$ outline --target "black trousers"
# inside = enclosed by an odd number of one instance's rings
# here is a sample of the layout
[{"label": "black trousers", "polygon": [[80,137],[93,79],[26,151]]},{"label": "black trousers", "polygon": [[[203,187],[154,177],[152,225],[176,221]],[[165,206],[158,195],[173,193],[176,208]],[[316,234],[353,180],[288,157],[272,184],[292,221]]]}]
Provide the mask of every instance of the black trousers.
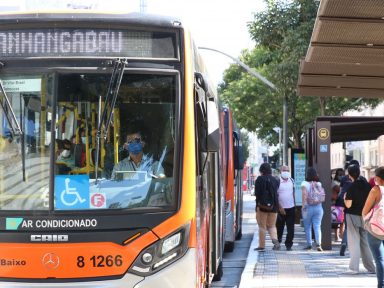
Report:
[{"label": "black trousers", "polygon": [[285,242],[285,246],[288,248],[292,247],[293,243],[294,234],[295,214],[295,207],[291,207],[293,208],[284,209],[286,214],[287,215],[283,215],[279,213],[277,217],[276,224],[278,240],[281,244],[282,241],[284,229],[285,225],[287,228],[287,233]]}]

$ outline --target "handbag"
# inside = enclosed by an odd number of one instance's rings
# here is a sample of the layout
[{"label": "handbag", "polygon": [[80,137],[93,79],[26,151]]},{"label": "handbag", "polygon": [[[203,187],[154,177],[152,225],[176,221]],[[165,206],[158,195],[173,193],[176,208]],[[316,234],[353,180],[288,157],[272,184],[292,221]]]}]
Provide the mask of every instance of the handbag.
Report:
[{"label": "handbag", "polygon": [[269,205],[259,204],[257,205],[260,209],[260,211],[267,212],[272,212],[274,208],[274,205],[273,204]]},{"label": "handbag", "polygon": [[375,205],[374,206],[364,217],[364,227],[366,231],[367,231],[376,238],[384,241],[384,197],[383,193],[382,188],[383,187],[379,186],[381,193],[381,198],[380,202]]}]

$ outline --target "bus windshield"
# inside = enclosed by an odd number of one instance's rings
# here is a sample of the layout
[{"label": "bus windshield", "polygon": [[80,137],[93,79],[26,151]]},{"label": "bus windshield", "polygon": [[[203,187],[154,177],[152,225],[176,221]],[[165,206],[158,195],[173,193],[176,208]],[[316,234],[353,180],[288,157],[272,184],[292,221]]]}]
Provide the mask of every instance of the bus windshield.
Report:
[{"label": "bus windshield", "polygon": [[[120,209],[124,210],[149,208],[169,209],[175,205],[173,168],[175,137],[176,78],[176,73],[144,73],[125,71],[118,92],[115,105],[111,105],[105,100],[111,75],[107,73],[74,73],[70,72],[34,75],[11,75],[1,76],[3,86],[23,132],[17,136],[10,133],[10,124],[2,110],[0,121],[0,209],[21,211],[38,210],[75,210]],[[100,119],[100,113],[105,109],[111,121],[107,130],[97,128],[106,119]]]}]

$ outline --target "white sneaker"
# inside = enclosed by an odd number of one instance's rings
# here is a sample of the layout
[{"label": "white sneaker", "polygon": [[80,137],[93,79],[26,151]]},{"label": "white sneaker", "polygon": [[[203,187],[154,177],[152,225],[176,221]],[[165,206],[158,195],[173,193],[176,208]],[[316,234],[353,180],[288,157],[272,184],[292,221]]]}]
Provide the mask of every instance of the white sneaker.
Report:
[{"label": "white sneaker", "polygon": [[355,275],[359,274],[359,272],[354,270],[348,269],[348,270],[342,273],[342,274],[347,275]]}]

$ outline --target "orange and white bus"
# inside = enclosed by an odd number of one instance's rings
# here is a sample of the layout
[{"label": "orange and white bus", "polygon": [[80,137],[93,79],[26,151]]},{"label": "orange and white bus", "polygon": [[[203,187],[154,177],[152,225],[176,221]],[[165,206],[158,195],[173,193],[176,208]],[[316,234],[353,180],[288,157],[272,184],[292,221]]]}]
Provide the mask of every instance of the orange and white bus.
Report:
[{"label": "orange and white bus", "polygon": [[240,131],[233,117],[232,112],[228,107],[222,107],[221,118],[223,129],[224,141],[223,139],[224,163],[223,168],[225,172],[224,181],[224,188],[226,196],[225,211],[225,251],[230,252],[234,251],[235,241],[241,239],[242,235],[242,218],[243,208],[242,177],[243,161],[242,148],[240,136]]},{"label": "orange and white bus", "polygon": [[2,14],[0,18],[0,250],[0,287],[206,287],[213,278],[220,279],[222,272],[224,206],[225,198],[222,180],[221,157],[220,111],[217,97],[206,78],[203,63],[189,33],[178,20],[141,14],[45,13]]}]

